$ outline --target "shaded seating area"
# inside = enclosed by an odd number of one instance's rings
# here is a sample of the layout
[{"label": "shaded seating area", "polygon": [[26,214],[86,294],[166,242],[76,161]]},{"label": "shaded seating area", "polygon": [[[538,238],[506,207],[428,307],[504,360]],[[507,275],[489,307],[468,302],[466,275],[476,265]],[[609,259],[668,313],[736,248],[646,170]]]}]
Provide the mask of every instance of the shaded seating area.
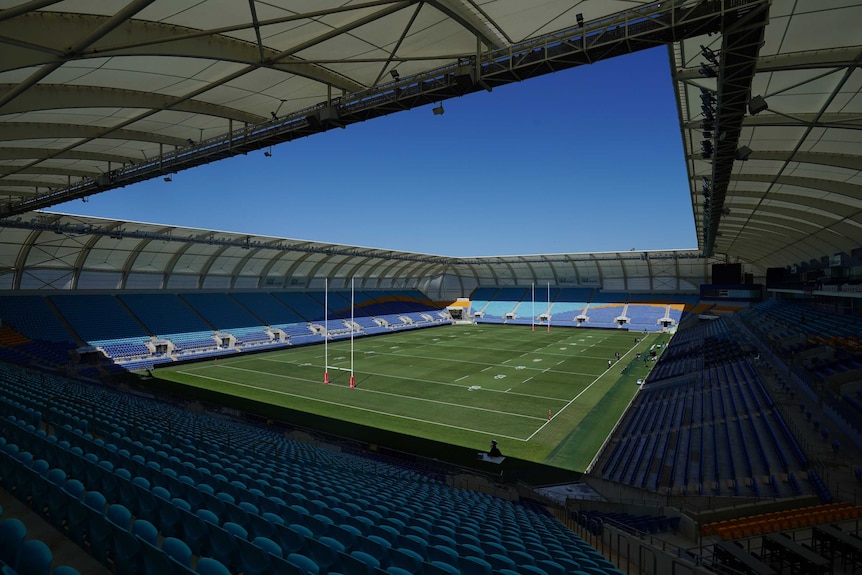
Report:
[{"label": "shaded seating area", "polygon": [[[287,439],[283,431],[186,410],[139,396],[132,396],[0,364],[0,401],[10,415],[0,419],[2,486],[108,566],[137,565],[149,572],[241,572],[370,573],[396,569],[433,574],[450,572],[505,573],[505,569],[542,574],[581,570],[598,575],[620,573],[611,563],[541,507],[452,487],[422,467],[402,465]],[[55,397],[49,408],[43,403],[46,396]]]}]

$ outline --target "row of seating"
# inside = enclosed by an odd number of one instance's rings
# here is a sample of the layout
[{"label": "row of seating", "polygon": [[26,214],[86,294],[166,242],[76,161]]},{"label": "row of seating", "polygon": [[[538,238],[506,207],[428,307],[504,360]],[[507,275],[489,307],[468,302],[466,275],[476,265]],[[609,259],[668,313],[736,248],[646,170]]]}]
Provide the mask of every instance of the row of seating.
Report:
[{"label": "row of seating", "polygon": [[3,518],[3,510],[0,506],[0,572],[4,575],[80,575],[78,571],[69,565],[60,565],[54,566],[55,561],[52,551],[46,543],[39,539],[29,537],[27,527],[23,521],[14,517]]},{"label": "row of seating", "polygon": [[725,540],[761,535],[767,533],[803,528],[812,526],[862,518],[862,505],[856,506],[848,502],[841,502],[807,507],[777,512],[766,513],[726,520],[712,522],[704,524],[701,529],[703,536],[716,535]]},{"label": "row of seating", "polygon": [[[7,368],[0,386],[0,402],[14,417],[0,420],[4,437],[11,437],[20,453],[39,453],[46,464],[15,457],[31,480],[27,482],[8,474],[20,494],[29,485],[53,484],[66,494],[67,506],[44,505],[46,516],[95,502],[96,512],[88,511],[93,522],[129,511],[134,519],[128,530],[145,520],[158,531],[163,553],[168,537],[182,541],[170,549],[191,550],[191,564],[220,550],[266,545],[259,537],[276,543],[285,561],[301,564],[299,571],[324,575],[335,571],[373,573],[378,569],[401,575],[398,569],[431,574],[466,572],[478,575],[506,575],[510,572],[557,575],[578,571],[595,575],[619,573],[608,561],[549,514],[534,507],[454,488],[423,471],[293,441],[278,431],[193,412],[141,397],[80,385],[62,378]],[[66,529],[102,555],[100,531],[89,519],[82,524],[65,518]],[[214,557],[234,572],[251,567],[241,565],[243,553]],[[32,507],[40,509],[41,494],[28,492]],[[69,504],[69,492],[79,494],[81,505]],[[120,552],[109,547],[103,552],[107,558]],[[272,564],[278,554],[274,547],[267,557]],[[46,396],[55,397],[49,408],[43,403]],[[38,474],[47,481],[33,481]]]}]

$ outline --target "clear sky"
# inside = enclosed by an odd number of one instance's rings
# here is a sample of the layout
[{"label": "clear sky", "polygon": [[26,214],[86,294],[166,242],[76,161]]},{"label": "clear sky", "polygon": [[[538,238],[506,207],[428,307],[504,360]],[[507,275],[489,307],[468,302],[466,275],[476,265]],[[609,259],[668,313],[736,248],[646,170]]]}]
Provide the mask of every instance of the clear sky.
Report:
[{"label": "clear sky", "polygon": [[180,172],[168,183],[159,178],[54,207],[52,211],[181,226],[453,256],[483,256],[695,248],[697,244],[686,177],[686,169],[667,50],[662,47],[553,74],[443,102],[445,115],[432,115],[431,105],[278,145],[268,158],[260,151]]}]

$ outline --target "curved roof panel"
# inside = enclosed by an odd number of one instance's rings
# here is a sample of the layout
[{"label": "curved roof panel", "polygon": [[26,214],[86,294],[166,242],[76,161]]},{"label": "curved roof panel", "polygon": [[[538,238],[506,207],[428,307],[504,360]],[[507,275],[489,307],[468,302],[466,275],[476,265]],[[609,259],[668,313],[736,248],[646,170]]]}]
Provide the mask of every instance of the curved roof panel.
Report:
[{"label": "curved roof panel", "polygon": [[[703,251],[736,256],[761,269],[821,259],[834,254],[849,253],[862,246],[862,74],[862,38],[855,23],[862,21],[862,1],[799,3],[779,0],[771,2],[768,21],[756,56],[746,103],[751,101],[739,119],[738,132],[711,125],[701,99],[712,94],[720,117],[727,86],[722,84],[727,45],[724,36],[706,36],[690,38],[672,46],[684,140],[687,151],[693,209]],[[721,154],[722,139],[729,134],[735,140],[729,151],[729,174],[723,185],[716,177],[717,166],[728,161]],[[702,72],[701,63],[716,71],[716,79]],[[713,67],[708,57],[715,57],[720,65]],[[712,152],[704,157],[704,140]]]},{"label": "curved roof panel", "polygon": [[[700,249],[706,254],[740,258],[760,270],[859,248],[862,216],[862,96],[862,43],[855,23],[862,21],[862,1],[824,2],[745,0],[651,2],[632,0],[529,0],[372,0],[303,2],[299,0],[128,0],[122,3],[81,0],[0,0],[0,216],[16,215],[309,134],[656,45],[669,45]],[[230,255],[190,251],[165,264],[227,270]],[[704,117],[702,97],[714,101],[714,121]],[[315,270],[314,258],[309,255],[290,265]],[[369,273],[388,274],[389,268],[364,264]],[[541,273],[535,261],[529,273]],[[255,259],[238,257],[243,266]]]}]

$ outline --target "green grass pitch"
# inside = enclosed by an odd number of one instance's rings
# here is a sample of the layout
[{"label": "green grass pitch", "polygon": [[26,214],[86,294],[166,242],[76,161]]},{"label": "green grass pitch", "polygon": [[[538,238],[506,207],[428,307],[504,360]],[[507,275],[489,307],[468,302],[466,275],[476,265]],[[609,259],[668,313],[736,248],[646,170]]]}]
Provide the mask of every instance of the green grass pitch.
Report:
[{"label": "green grass pitch", "polygon": [[[156,376],[171,381],[401,433],[484,451],[494,437],[505,455],[576,471],[584,471],[637,390],[637,381],[648,373],[644,360],[636,361],[636,352],[646,353],[653,344],[667,341],[668,335],[620,331],[535,326],[478,324],[440,327],[344,340],[323,344],[207,361],[157,370]],[[331,366],[349,370],[352,344],[356,388],[349,389],[349,371],[329,368],[330,384],[323,385],[326,352]]]}]

